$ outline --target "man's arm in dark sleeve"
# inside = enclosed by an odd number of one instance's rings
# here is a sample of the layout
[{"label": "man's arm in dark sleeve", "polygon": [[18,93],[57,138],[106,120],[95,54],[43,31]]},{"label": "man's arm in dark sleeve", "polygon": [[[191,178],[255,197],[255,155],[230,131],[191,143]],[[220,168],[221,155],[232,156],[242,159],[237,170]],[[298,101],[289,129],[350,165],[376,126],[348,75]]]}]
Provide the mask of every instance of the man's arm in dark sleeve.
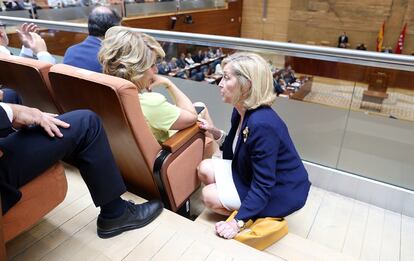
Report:
[{"label": "man's arm in dark sleeve", "polygon": [[4,107],[0,106],[0,137],[4,137],[8,135],[12,132],[13,132],[12,124],[9,119],[6,112],[3,108]]}]

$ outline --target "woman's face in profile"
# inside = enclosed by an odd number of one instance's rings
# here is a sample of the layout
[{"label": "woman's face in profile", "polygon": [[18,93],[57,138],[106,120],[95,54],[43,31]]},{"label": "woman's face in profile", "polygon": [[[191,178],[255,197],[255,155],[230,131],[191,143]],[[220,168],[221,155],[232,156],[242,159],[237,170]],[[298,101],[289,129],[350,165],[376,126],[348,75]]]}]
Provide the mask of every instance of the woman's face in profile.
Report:
[{"label": "woman's face in profile", "polygon": [[146,71],[145,71],[140,81],[142,85],[143,88],[145,88],[149,86],[152,82],[155,74],[157,74],[158,71],[157,66],[158,65],[154,64]]},{"label": "woman's face in profile", "polygon": [[237,95],[240,90],[239,85],[237,79],[232,72],[230,64],[226,64],[223,69],[223,75],[222,79],[219,84],[220,92],[223,102],[226,103],[233,104],[233,102],[234,98],[239,95]]}]

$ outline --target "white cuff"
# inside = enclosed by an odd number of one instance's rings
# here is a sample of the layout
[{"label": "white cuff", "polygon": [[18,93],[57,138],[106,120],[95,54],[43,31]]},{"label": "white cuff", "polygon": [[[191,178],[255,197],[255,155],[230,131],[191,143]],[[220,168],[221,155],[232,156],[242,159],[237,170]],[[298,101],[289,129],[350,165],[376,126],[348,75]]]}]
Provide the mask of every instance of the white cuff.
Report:
[{"label": "white cuff", "polygon": [[55,58],[48,52],[46,51],[42,51],[37,53],[37,59],[41,61],[49,62],[50,63],[55,64],[56,62]]},{"label": "white cuff", "polygon": [[20,56],[24,57],[28,57],[33,58],[34,55],[32,50],[29,48],[25,48],[27,47],[22,46],[20,54]]},{"label": "white cuff", "polygon": [[13,112],[11,108],[8,104],[0,102],[0,106],[3,108],[6,113],[8,117],[10,122],[12,123],[13,121]]},{"label": "white cuff", "polygon": [[220,130],[221,134],[221,135],[216,141],[220,147],[221,145],[222,147],[222,143],[223,144],[225,139],[227,135],[223,130]]}]

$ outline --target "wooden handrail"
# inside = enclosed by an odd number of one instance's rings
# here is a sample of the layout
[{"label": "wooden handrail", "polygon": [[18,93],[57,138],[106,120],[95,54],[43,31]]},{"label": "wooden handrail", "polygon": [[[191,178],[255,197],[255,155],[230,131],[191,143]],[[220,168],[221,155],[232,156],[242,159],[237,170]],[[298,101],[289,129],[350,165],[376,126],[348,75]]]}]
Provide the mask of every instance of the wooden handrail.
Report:
[{"label": "wooden handrail", "polygon": [[164,149],[172,153],[176,151],[192,137],[198,133],[203,131],[198,127],[198,123],[195,123],[195,124],[185,129],[179,131],[168,139],[163,143],[162,144],[163,149]]}]

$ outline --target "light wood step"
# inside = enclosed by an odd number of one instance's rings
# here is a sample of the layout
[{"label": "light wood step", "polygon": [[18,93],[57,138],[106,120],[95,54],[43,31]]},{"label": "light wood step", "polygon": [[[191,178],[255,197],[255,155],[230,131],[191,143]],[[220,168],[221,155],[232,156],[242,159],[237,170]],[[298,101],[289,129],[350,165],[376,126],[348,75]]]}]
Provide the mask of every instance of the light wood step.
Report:
[{"label": "light wood step", "polygon": [[[233,240],[226,240],[218,237],[205,225],[192,221],[165,209],[157,219],[143,228],[129,231],[110,239],[100,239],[96,233],[96,218],[99,211],[94,205],[89,195],[84,193],[84,187],[79,180],[78,173],[73,173],[67,172],[69,187],[70,189],[75,183],[77,187],[82,187],[80,197],[72,193],[68,194],[70,196],[58,208],[44,218],[35,226],[7,244],[7,253],[10,260],[142,260],[283,260],[278,257],[246,246]],[[122,198],[134,200],[138,204],[146,200],[127,192]]]},{"label": "light wood step", "polygon": [[[292,233],[289,234],[265,250],[264,252],[279,258],[282,258],[286,260],[343,260],[358,260],[349,256],[307,239]],[[214,233],[214,224],[225,219],[225,217],[218,215],[207,209],[205,209],[194,222],[204,225],[209,228],[207,233],[211,234]]]}]

